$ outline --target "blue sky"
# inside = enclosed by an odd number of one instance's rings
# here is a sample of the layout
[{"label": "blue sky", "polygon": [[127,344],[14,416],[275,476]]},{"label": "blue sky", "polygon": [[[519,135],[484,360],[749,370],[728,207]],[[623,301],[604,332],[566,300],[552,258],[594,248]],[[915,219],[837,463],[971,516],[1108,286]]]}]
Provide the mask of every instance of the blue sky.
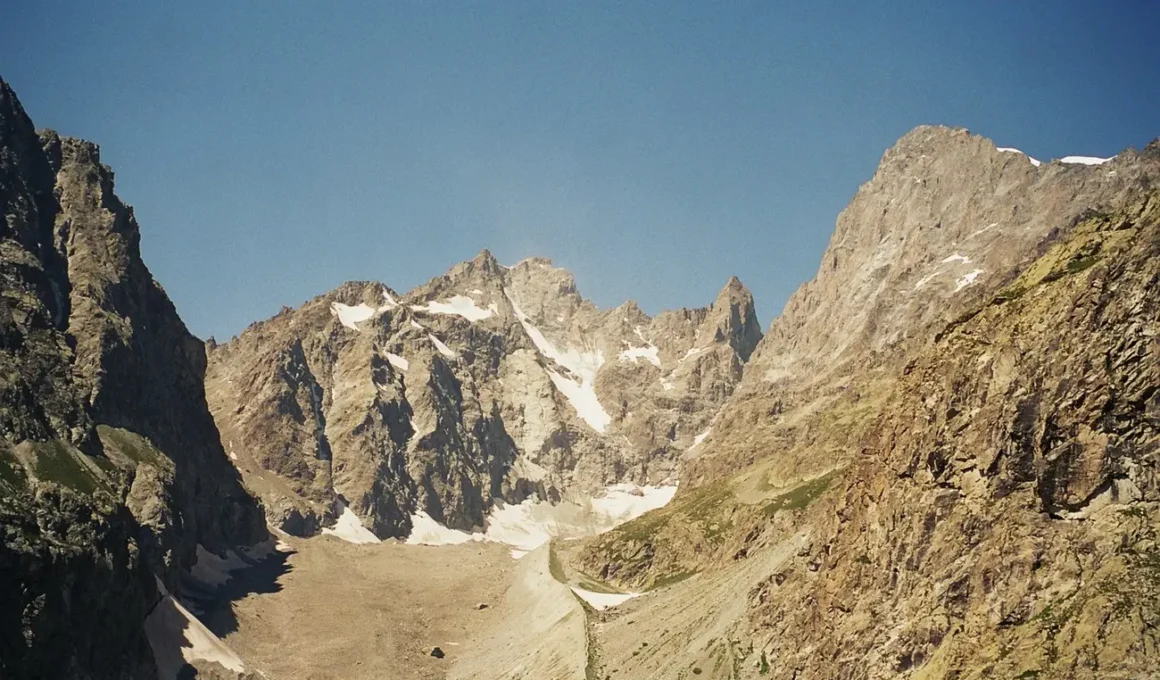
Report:
[{"label": "blue sky", "polygon": [[350,279],[377,279],[403,292],[488,247],[503,263],[541,254],[572,270],[583,293],[603,307],[634,297],[647,311],[707,304],[732,273],[752,288],[765,326],[794,289],[812,276],[840,209],[871,175],[883,151],[915,124],[961,125],[1042,159],[1074,154],[1107,156],[1160,135],[1160,59],[1154,49],[1160,2],[838,2],[818,3],[548,2],[75,2],[8,0],[0,11],[0,74],[13,85],[36,124],[96,141],[117,175],[118,194],[138,211],[145,259],[195,334],[222,338]]}]

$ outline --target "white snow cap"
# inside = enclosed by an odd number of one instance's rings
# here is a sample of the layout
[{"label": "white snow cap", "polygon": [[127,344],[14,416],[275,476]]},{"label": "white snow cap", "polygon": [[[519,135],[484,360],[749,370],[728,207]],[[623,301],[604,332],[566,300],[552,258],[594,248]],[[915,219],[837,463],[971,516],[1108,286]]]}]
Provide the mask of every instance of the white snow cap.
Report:
[{"label": "white snow cap", "polygon": [[1025,156],[1033,165],[1037,167],[1041,165],[1040,161],[1034,158],[1029,156],[1020,150],[1016,148],[1006,147],[1001,147],[997,149],[999,152],[1003,152],[1016,153]]},{"label": "white snow cap", "polygon": [[1068,164],[1101,165],[1112,160],[1115,157],[1103,158],[1087,156],[1066,156],[1059,159],[1060,162]]},{"label": "white snow cap", "polygon": [[334,302],[331,306],[332,315],[336,316],[342,325],[357,331],[359,330],[358,323],[365,321],[373,317],[376,312],[375,309],[365,304],[360,304],[356,306],[349,306],[342,303]]},{"label": "white snow cap", "polygon": [[411,310],[420,312],[449,315],[457,315],[472,321],[479,321],[490,317],[499,311],[494,302],[485,309],[478,307],[472,298],[461,295],[456,295],[445,301],[433,301],[425,305],[412,305]]}]

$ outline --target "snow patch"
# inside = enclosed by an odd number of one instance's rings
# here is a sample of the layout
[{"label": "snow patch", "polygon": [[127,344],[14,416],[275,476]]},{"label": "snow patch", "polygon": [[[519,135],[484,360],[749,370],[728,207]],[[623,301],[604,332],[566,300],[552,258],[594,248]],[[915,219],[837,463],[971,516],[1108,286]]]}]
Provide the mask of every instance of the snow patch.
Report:
[{"label": "snow patch", "polygon": [[390,310],[400,306],[396,299],[385,289],[383,289],[382,293],[384,300],[384,304],[378,308],[380,312]]},{"label": "snow patch", "polygon": [[385,355],[389,363],[396,368],[403,371],[407,371],[409,368],[409,364],[408,360],[401,356],[388,352]]},{"label": "snow patch", "polygon": [[380,539],[364,526],[358,516],[347,506],[343,504],[341,513],[334,527],[323,528],[322,533],[356,544],[362,544],[381,543]]},{"label": "snow patch", "polygon": [[196,562],[189,571],[190,575],[200,582],[209,586],[216,587],[229,581],[231,572],[250,565],[243,558],[233,551],[227,551],[226,556],[221,558],[207,550],[199,543],[196,547]]},{"label": "snow patch", "polygon": [[490,317],[496,313],[497,309],[494,303],[485,309],[478,307],[472,298],[461,295],[456,295],[445,301],[433,301],[425,305],[412,305],[411,310],[419,312],[448,315],[457,315],[472,321],[479,321]]},{"label": "snow patch", "polygon": [[640,593],[628,592],[630,593],[601,593],[585,590],[574,586],[570,586],[572,591],[596,610],[601,611],[617,606],[630,599],[637,597]]},{"label": "snow patch", "polygon": [[1004,147],[996,149],[1000,152],[1004,152],[1015,153],[1025,156],[1033,165],[1037,167],[1041,165],[1041,161],[1029,156],[1017,148]]},{"label": "snow patch", "polygon": [[688,450],[691,450],[701,444],[704,440],[711,432],[711,428],[694,437],[693,443]]},{"label": "snow patch", "polygon": [[1062,163],[1069,164],[1096,165],[1101,165],[1112,160],[1115,157],[1103,158],[1087,156],[1066,156],[1058,160]]},{"label": "snow patch", "polygon": [[375,309],[365,304],[360,304],[356,306],[349,306],[342,303],[335,302],[331,304],[332,314],[337,317],[342,325],[357,331],[359,330],[357,324],[373,317],[376,312]]},{"label": "snow patch", "polygon": [[670,391],[674,389],[674,384],[670,381],[662,377],[660,381],[662,388],[666,391]]},{"label": "snow patch", "polygon": [[931,280],[938,276],[942,272],[939,270],[935,270],[935,271],[921,278],[916,284],[914,290],[919,290],[927,283]]},{"label": "snow patch", "polygon": [[486,529],[470,533],[446,528],[421,511],[412,516],[413,530],[405,542],[409,544],[442,545],[481,541],[505,544],[512,548],[512,557],[517,559],[554,538],[569,539],[596,535],[610,530],[651,510],[664,506],[675,496],[676,486],[639,486],[631,484],[618,484],[606,488],[601,496],[592,498],[578,496],[566,498],[555,505],[532,497],[519,504],[496,503],[485,522]]},{"label": "snow patch", "polygon": [[593,382],[586,380],[578,381],[564,376],[554,370],[548,369],[549,376],[553,384],[567,399],[580,417],[588,423],[597,432],[604,433],[611,422],[611,416],[605,411],[600,403],[595,391]]},{"label": "snow patch", "polygon": [[964,264],[967,264],[971,262],[970,258],[966,256],[956,253],[942,260],[941,263],[944,264],[955,262],[960,262]]},{"label": "snow patch", "polygon": [[411,319],[410,322],[410,326],[415,329],[420,330],[425,330],[425,327],[420,324],[413,319]]},{"label": "snow patch", "polygon": [[411,516],[412,530],[406,541],[407,544],[420,545],[448,545],[459,544],[467,542],[483,540],[482,535],[470,533],[458,530],[450,529],[436,521],[423,511],[419,511]]},{"label": "snow patch", "polygon": [[555,386],[569,401],[577,412],[594,430],[603,433],[611,422],[611,417],[600,404],[594,388],[596,373],[605,361],[601,350],[585,351],[570,348],[561,353],[530,321],[509,291],[505,289],[504,293],[513,307],[513,311],[527,334],[542,355],[567,370],[572,375],[566,376],[552,369],[548,369],[549,376]]},{"label": "snow patch", "polygon": [[635,363],[641,358],[645,359],[654,365],[659,368],[661,364],[659,357],[659,351],[658,347],[651,345],[644,347],[631,347],[618,353],[620,361],[631,361]]},{"label": "snow patch", "polygon": [[978,277],[980,275],[985,271],[981,269],[977,269],[959,278],[954,292],[957,292],[968,286],[972,285]]},{"label": "snow patch", "polygon": [[458,358],[458,354],[441,341],[434,334],[429,334],[430,339],[440,354],[446,358],[453,359]]}]

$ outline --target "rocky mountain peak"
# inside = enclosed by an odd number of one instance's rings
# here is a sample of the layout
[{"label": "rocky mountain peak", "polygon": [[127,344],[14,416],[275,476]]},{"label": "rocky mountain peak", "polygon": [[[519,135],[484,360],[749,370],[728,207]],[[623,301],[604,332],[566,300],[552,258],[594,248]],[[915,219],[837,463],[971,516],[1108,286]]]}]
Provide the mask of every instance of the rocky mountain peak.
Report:
[{"label": "rocky mountain peak", "polygon": [[794,293],[757,352],[761,378],[772,382],[814,380],[831,371],[843,372],[847,357],[874,353],[880,357],[922,335],[921,329],[950,320],[998,286],[1068,230],[1080,214],[1094,205],[1122,205],[1157,173],[1157,163],[1145,154],[1126,152],[1113,160],[1071,156],[1044,164],[1015,149],[998,147],[990,140],[962,129],[925,125],[909,132],[885,153],[872,179],[861,187],[842,212],[815,278]]},{"label": "rocky mountain peak", "polygon": [[720,292],[711,306],[707,317],[697,331],[697,345],[725,342],[730,345],[743,362],[747,362],[763,335],[756,314],[754,299],[751,293],[736,276],[732,276]]}]

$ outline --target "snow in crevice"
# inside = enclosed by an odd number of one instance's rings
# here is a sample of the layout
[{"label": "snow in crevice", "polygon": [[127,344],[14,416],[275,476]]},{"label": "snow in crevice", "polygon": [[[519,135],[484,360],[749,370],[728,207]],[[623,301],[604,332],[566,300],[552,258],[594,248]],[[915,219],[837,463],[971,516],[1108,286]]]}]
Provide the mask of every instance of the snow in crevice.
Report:
[{"label": "snow in crevice", "polygon": [[693,443],[688,450],[695,448],[701,444],[707,437],[711,432],[711,428],[710,428],[694,437]]},{"label": "snow in crevice", "polygon": [[335,302],[331,304],[332,314],[337,317],[342,325],[355,331],[359,331],[358,323],[365,321],[373,317],[377,310],[365,304],[361,304],[354,306],[349,306],[342,303]]},{"label": "snow in crevice", "polygon": [[426,330],[424,326],[423,326],[413,319],[410,319],[410,326],[417,330]]},{"label": "snow in crevice", "polygon": [[914,290],[918,290],[922,288],[925,284],[932,280],[936,277],[941,274],[941,270],[936,270],[929,274],[921,278],[916,284]]},{"label": "snow in crevice", "polygon": [[340,515],[336,523],[333,527],[322,528],[322,534],[331,535],[351,543],[364,544],[381,543],[380,539],[362,524],[361,520],[349,507],[344,504]]},{"label": "snow in crevice", "polygon": [[446,358],[451,359],[456,359],[459,355],[433,334],[429,334],[429,338],[436,348],[439,353]]},{"label": "snow in crevice", "polygon": [[403,357],[389,352],[385,353],[386,358],[391,365],[400,370],[405,371],[409,369],[409,361]]},{"label": "snow in crevice", "polygon": [[554,362],[567,371],[568,375],[554,369],[548,368],[549,377],[558,390],[566,397],[581,418],[598,432],[605,432],[612,419],[602,406],[595,392],[596,373],[605,361],[601,350],[583,351],[571,348],[561,353],[529,319],[510,292],[505,289],[505,294],[512,306],[515,315],[534,345],[544,357]]},{"label": "snow in crevice", "polygon": [[382,290],[382,295],[384,299],[384,304],[378,308],[380,312],[391,310],[400,306],[397,300],[385,289]]},{"label": "snow in crevice", "polygon": [[980,275],[985,271],[981,269],[977,269],[963,276],[957,280],[954,292],[957,292],[973,284],[978,277]]},{"label": "snow in crevice", "polygon": [[532,497],[519,504],[496,503],[486,519],[484,529],[471,532],[450,529],[440,524],[421,511],[412,516],[413,531],[405,541],[409,544],[438,545],[456,544],[472,541],[484,541],[505,544],[514,549],[513,556],[518,558],[516,551],[527,553],[553,539],[581,538],[606,532],[649,511],[666,505],[675,495],[677,486],[639,486],[631,484],[618,484],[607,487],[600,496],[594,498],[579,496],[567,497],[556,505]]},{"label": "snow in crevice", "polygon": [[474,322],[489,318],[499,311],[494,302],[486,308],[480,308],[471,297],[456,295],[445,301],[432,301],[425,305],[412,305],[411,309],[416,312],[449,315],[457,315]]},{"label": "snow in crevice", "polygon": [[1041,165],[1041,161],[1029,156],[1020,150],[1016,148],[1006,147],[996,149],[1000,152],[1016,153],[1025,156],[1033,165],[1037,167]]},{"label": "snow in crevice", "polygon": [[688,350],[685,354],[679,361],[684,361],[688,359],[698,355],[708,349],[704,347],[695,347]]},{"label": "snow in crevice", "polygon": [[999,223],[995,222],[992,222],[985,227],[969,234],[964,240],[969,240],[973,238],[989,231],[999,226]]},{"label": "snow in crevice", "polygon": [[1094,165],[1101,165],[1112,160],[1115,157],[1104,158],[1085,156],[1066,156],[1059,159],[1060,163],[1071,164]]}]

